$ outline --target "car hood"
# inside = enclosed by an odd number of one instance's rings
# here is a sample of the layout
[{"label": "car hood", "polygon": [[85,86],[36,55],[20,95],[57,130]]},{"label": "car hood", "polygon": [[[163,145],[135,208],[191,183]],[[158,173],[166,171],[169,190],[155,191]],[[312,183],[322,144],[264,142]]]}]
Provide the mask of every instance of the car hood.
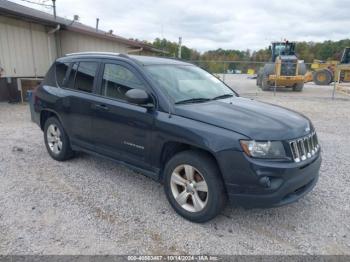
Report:
[{"label": "car hood", "polygon": [[245,98],[237,97],[233,98],[211,101],[203,103],[195,103],[175,106],[175,114],[184,117],[199,121],[237,132],[256,140],[287,140],[303,136],[309,133],[313,128],[311,122],[304,116],[294,111],[282,107]]}]

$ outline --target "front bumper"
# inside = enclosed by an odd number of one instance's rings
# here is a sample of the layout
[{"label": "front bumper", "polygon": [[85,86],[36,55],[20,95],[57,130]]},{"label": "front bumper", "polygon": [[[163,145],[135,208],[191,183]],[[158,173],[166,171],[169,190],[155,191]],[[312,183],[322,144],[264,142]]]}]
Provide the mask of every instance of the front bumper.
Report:
[{"label": "front bumper", "polygon": [[287,76],[279,75],[278,76],[274,75],[269,75],[269,81],[273,81],[277,79],[278,80],[283,80],[300,81],[304,81],[305,77],[304,75]]},{"label": "front bumper", "polygon": [[305,78],[304,75],[288,76],[282,76],[270,75],[268,80],[271,85],[277,84],[275,85],[278,86],[284,86],[291,87],[295,85],[296,84],[303,83],[305,82]]},{"label": "front bumper", "polygon": [[[282,206],[296,201],[312,190],[318,181],[320,165],[321,165],[321,156],[320,151],[314,157],[302,163],[280,163],[268,162],[261,160],[248,159],[248,157],[243,156],[248,163],[241,165],[240,174],[244,176],[244,172],[247,179],[240,179],[234,176],[230,181],[225,180],[226,189],[229,197],[230,202],[234,205],[242,206],[248,208],[262,208]],[[265,186],[261,185],[258,180],[267,176],[270,180],[270,186]]]}]

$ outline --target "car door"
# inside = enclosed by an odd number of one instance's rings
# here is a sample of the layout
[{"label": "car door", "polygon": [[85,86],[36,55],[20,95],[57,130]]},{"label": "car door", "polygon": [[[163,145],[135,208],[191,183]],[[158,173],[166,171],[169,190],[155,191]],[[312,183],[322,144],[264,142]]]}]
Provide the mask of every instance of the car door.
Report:
[{"label": "car door", "polygon": [[152,140],[152,136],[155,110],[150,110],[138,105],[132,104],[126,101],[125,93],[130,89],[136,88],[143,89],[150,94],[150,89],[134,67],[123,61],[112,61],[105,61],[101,67],[101,71],[99,83],[99,89],[100,97],[93,107],[95,112],[92,122],[96,150],[100,153],[139,167],[151,171],[150,157]]},{"label": "car door", "polygon": [[67,79],[64,83],[64,89],[62,89],[62,109],[60,114],[63,115],[64,125],[69,135],[72,144],[89,149],[94,149],[91,129],[92,123],[92,115],[94,112],[92,108],[95,96],[94,91],[96,84],[98,71],[100,65],[99,61],[84,60],[82,61],[75,61],[71,66]]}]

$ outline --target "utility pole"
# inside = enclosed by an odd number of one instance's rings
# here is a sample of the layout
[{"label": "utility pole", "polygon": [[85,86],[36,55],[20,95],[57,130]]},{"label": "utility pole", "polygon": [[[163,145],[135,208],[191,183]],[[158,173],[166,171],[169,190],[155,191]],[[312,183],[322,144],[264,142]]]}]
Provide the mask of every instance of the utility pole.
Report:
[{"label": "utility pole", "polygon": [[96,32],[98,32],[99,24],[99,18],[96,18]]},{"label": "utility pole", "polygon": [[56,20],[56,0],[52,0],[52,4],[53,10],[54,19]]},{"label": "utility pole", "polygon": [[178,52],[178,58],[181,59],[181,55],[182,43],[182,37],[179,37]]}]

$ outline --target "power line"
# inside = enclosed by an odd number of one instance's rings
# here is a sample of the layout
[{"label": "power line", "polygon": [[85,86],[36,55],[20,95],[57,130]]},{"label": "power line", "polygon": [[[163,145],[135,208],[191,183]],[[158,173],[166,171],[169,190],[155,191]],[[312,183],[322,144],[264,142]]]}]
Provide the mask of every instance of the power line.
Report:
[{"label": "power line", "polygon": [[54,6],[47,4],[46,4],[35,2],[28,0],[21,0],[19,1],[26,2],[32,4],[34,4],[46,7],[47,8],[51,8]]}]

